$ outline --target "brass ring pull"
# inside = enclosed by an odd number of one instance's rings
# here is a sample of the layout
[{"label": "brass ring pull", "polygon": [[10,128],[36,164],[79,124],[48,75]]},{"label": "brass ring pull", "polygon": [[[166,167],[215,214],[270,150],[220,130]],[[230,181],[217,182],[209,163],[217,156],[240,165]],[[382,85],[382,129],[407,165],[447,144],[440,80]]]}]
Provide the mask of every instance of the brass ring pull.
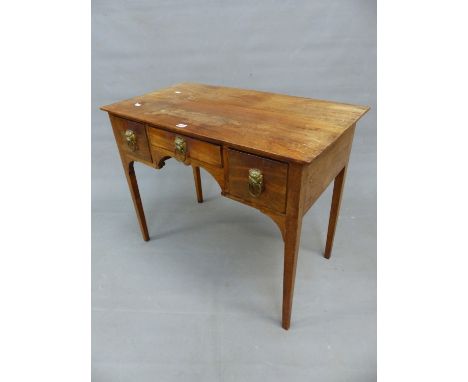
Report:
[{"label": "brass ring pull", "polygon": [[174,141],[175,151],[175,158],[180,161],[184,162],[186,158],[187,146],[186,141],[181,137],[180,136],[176,136]]},{"label": "brass ring pull", "polygon": [[262,172],[258,169],[254,168],[250,169],[249,170],[249,177],[248,182],[249,192],[252,197],[259,197],[263,190],[263,176]]},{"label": "brass ring pull", "polygon": [[126,130],[124,134],[127,144],[131,151],[136,151],[137,147],[137,141],[135,132],[132,130]]}]

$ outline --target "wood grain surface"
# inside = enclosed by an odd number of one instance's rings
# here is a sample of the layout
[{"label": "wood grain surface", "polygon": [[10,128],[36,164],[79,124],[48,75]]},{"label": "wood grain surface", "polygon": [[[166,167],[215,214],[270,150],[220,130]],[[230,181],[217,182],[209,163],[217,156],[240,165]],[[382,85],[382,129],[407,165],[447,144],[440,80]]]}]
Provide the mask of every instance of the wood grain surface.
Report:
[{"label": "wood grain surface", "polygon": [[[110,115],[111,123],[113,124],[116,135],[116,139],[122,151],[129,156],[136,158],[145,160],[151,162],[152,160],[150,150],[146,133],[145,125],[144,124],[120,118]],[[125,136],[125,130],[131,130],[135,133],[136,137],[136,147],[134,151],[130,148],[126,141]]]},{"label": "wood grain surface", "polygon": [[[232,149],[228,150],[229,170],[229,194],[249,202],[254,205],[261,205],[281,213],[285,213],[286,203],[288,165],[284,163],[241,152]],[[263,176],[264,189],[258,197],[252,196],[249,192],[249,169],[257,168],[262,172]]]},{"label": "wood grain surface", "polygon": [[309,163],[365,114],[369,108],[365,106],[359,106],[250,90],[239,89],[191,83],[182,83],[160,90],[102,107],[102,110],[134,120],[162,127],[170,131],[222,144],[227,144],[235,148],[278,159],[301,163]]},{"label": "wood grain surface", "polygon": [[169,150],[170,151],[174,151],[175,147],[174,141],[176,136],[183,138],[186,143],[187,153],[187,158],[195,159],[202,162],[221,167],[222,166],[221,147],[218,145],[194,139],[181,134],[177,134],[160,129],[148,128],[148,134],[151,145]]}]

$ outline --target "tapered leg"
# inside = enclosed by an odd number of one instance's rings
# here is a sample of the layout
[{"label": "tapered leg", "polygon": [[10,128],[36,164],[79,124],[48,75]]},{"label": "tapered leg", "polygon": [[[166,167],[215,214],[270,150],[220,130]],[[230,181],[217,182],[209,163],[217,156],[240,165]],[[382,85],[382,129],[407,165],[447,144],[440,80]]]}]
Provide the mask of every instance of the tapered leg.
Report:
[{"label": "tapered leg", "polygon": [[203,202],[203,198],[201,181],[200,172],[200,168],[195,166],[193,166],[193,172],[195,185],[197,197],[198,202],[201,203]]},{"label": "tapered leg", "polygon": [[297,260],[300,242],[302,224],[304,197],[302,185],[303,169],[300,165],[290,164],[288,172],[288,187],[286,213],[283,238],[284,238],[284,262],[283,287],[282,327],[287,330],[290,326],[296,271]]},{"label": "tapered leg", "polygon": [[149,240],[149,236],[144,213],[137,182],[134,169],[134,162],[123,162],[124,169],[128,184],[132,198],[138,221],[140,226],[141,232],[144,240],[147,241]]},{"label": "tapered leg", "polygon": [[294,290],[298,253],[299,249],[302,223],[302,217],[297,218],[291,218],[286,223],[286,228],[284,244],[284,264],[283,287],[283,297],[282,320],[282,327],[287,330],[290,326]]},{"label": "tapered leg", "polygon": [[324,257],[328,259],[330,258],[333,245],[336,227],[338,219],[341,202],[346,174],[347,167],[345,167],[336,177],[334,181],[334,186],[331,206],[327,238],[326,246],[324,254]]}]

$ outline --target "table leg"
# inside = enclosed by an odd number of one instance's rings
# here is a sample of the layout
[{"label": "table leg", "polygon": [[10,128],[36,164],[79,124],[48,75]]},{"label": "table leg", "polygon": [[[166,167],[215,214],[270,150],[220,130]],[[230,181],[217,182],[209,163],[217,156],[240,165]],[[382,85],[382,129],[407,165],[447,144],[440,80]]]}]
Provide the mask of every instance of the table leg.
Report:
[{"label": "table leg", "polygon": [[134,162],[132,161],[129,162],[123,161],[123,165],[129,188],[138,220],[143,238],[145,241],[149,241],[149,236],[145,217],[140,195],[134,169]]},{"label": "table leg", "polygon": [[302,223],[302,217],[298,217],[292,218],[286,221],[286,227],[284,245],[284,263],[283,286],[283,296],[282,319],[282,327],[287,330],[290,326],[294,288],[295,282],[297,261],[299,248]]},{"label": "table leg", "polygon": [[202,187],[201,180],[200,172],[200,168],[196,166],[193,166],[193,173],[196,191],[198,203],[202,203],[203,201]]},{"label": "table leg", "polygon": [[282,327],[287,330],[290,326],[294,288],[296,273],[297,260],[300,242],[303,213],[303,206],[304,190],[302,186],[303,174],[303,167],[291,164],[289,167],[288,178],[288,186],[287,203],[284,230],[284,262],[283,287]]},{"label": "table leg", "polygon": [[344,167],[341,171],[336,177],[334,181],[334,186],[331,206],[327,238],[326,246],[324,254],[324,257],[328,259],[330,258],[333,245],[336,227],[338,219],[341,202],[346,174],[347,167]]}]

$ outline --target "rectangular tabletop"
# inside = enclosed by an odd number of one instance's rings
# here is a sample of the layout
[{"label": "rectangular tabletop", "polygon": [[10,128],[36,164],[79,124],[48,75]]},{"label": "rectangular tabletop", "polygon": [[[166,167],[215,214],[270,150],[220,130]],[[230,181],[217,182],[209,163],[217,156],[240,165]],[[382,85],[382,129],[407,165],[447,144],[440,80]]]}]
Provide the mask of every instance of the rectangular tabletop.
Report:
[{"label": "rectangular tabletop", "polygon": [[161,127],[174,132],[229,145],[236,148],[253,152],[286,161],[301,163],[309,163],[363,116],[370,109],[367,107],[264,92],[192,83],[182,83],[167,88],[102,107],[102,109],[112,114]]}]

